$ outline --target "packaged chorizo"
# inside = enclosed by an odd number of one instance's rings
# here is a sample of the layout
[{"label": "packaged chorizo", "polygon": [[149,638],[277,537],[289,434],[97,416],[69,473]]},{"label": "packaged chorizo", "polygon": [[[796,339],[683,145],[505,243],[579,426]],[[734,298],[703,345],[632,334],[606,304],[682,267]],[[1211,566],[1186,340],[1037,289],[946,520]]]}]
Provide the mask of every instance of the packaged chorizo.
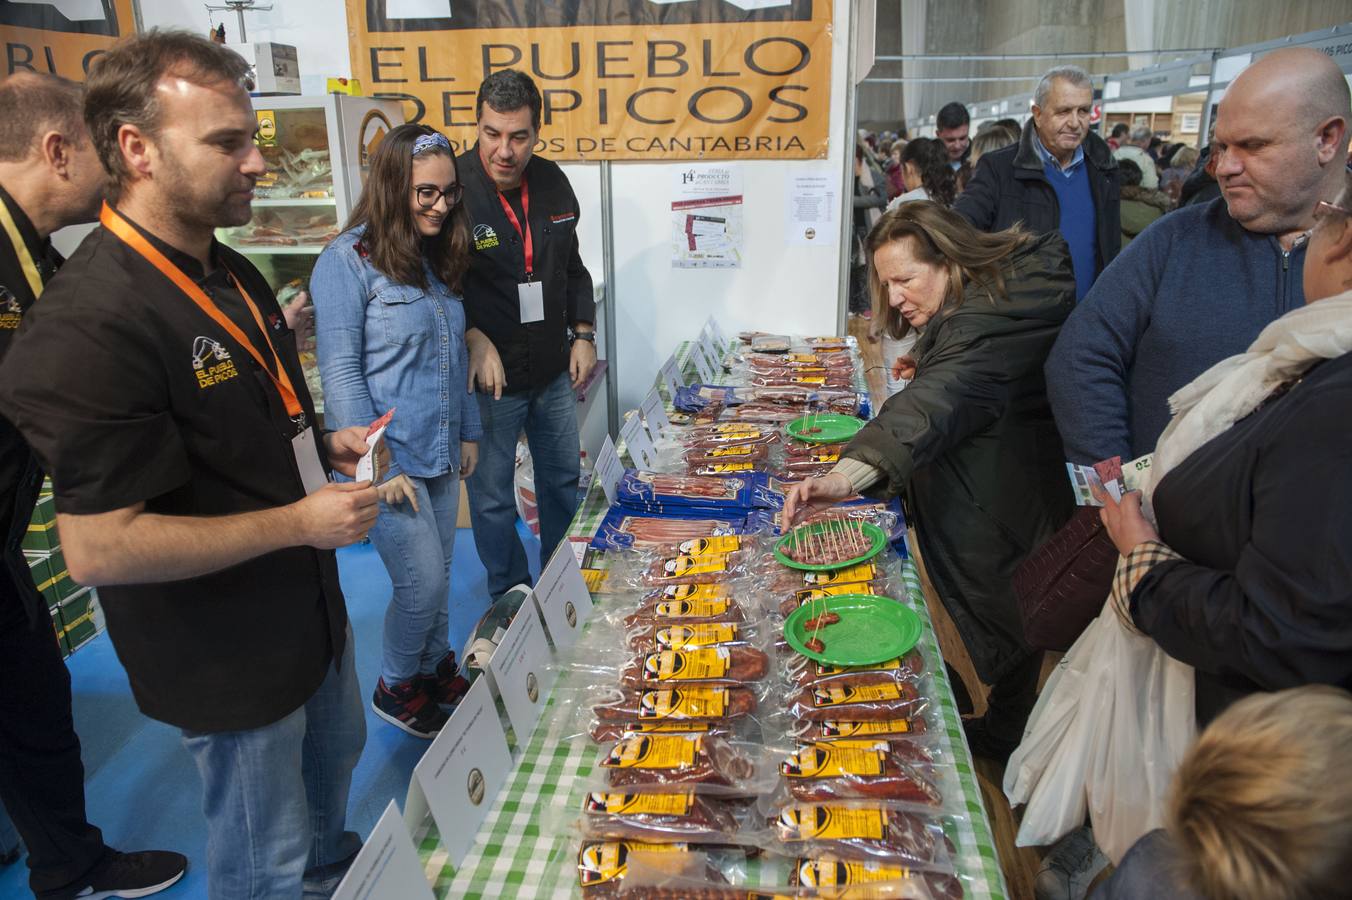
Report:
[{"label": "packaged chorizo", "polygon": [[833,584],[819,587],[803,587],[793,590],[792,594],[780,603],[780,613],[786,617],[803,604],[828,597],[852,594],[869,594],[877,596],[893,596],[891,585],[885,580],[880,579],[871,581],[854,582]]},{"label": "packaged chorizo", "polygon": [[712,446],[698,444],[684,451],[682,458],[686,464],[693,465],[764,462],[768,457],[769,453],[768,442],[749,442],[745,443],[717,443]]},{"label": "packaged chorizo", "polygon": [[618,673],[618,683],[627,688],[647,688],[710,684],[738,685],[763,680],[769,672],[769,657],[762,651],[746,644],[727,644],[693,649],[652,651],[632,658],[621,666]]},{"label": "packaged chorizo", "polygon": [[592,707],[593,714],[600,722],[629,723],[662,723],[725,722],[752,715],[758,710],[757,694],[744,687],[719,686],[715,687],[702,686],[686,688],[667,688],[644,690],[614,690],[611,696]]},{"label": "packaged chorizo", "polygon": [[796,859],[790,879],[791,886],[813,890],[813,896],[849,898],[853,900],[869,900],[876,897],[903,897],[915,900],[962,900],[965,894],[961,879],[947,868],[934,866],[908,866],[869,860],[848,861],[824,857],[811,857]]},{"label": "packaged chorizo", "polygon": [[709,584],[726,582],[745,574],[747,569],[740,553],[698,555],[680,554],[672,556],[659,557],[648,562],[641,570],[637,577],[637,584],[642,587],[658,587],[670,584]]},{"label": "packaged chorizo", "polygon": [[[646,893],[643,888],[625,892],[631,871],[648,884],[671,879],[700,883],[712,889],[745,880],[746,851],[733,847],[693,844],[684,842],[662,843],[583,839],[578,852],[578,883],[583,900],[613,900],[618,897],[639,897]],[[746,900],[743,888],[738,900]]]},{"label": "packaged chorizo", "polygon": [[781,763],[780,770],[794,799],[803,803],[845,800],[891,800],[935,807],[943,806],[944,797],[934,773],[933,761],[921,747],[903,743],[895,746],[885,741],[840,741],[802,744]]},{"label": "packaged chorizo", "polygon": [[817,803],[788,803],[769,819],[769,828],[778,851],[791,855],[822,856],[843,859],[876,859],[915,865],[947,863],[954,850],[944,834],[940,817],[923,808],[886,801],[833,801]]},{"label": "packaged chorizo", "polygon": [[911,715],[865,721],[849,721],[837,719],[809,720],[800,721],[792,729],[793,736],[800,740],[812,742],[869,739],[884,739],[895,741],[923,738],[930,733],[926,717],[920,713]]},{"label": "packaged chorizo", "polygon": [[712,620],[685,624],[665,624],[657,623],[650,627],[640,626],[626,633],[625,640],[630,649],[639,652],[653,652],[665,650],[686,650],[730,644],[742,644],[756,641],[759,637],[759,630],[744,622],[725,620]]},{"label": "packaged chorizo", "polygon": [[787,668],[786,674],[790,683],[798,689],[813,686],[840,684],[859,686],[892,682],[916,681],[925,674],[926,668],[923,657],[919,650],[913,649],[904,656],[873,665],[841,667],[824,664],[796,655]]},{"label": "packaged chorizo", "polygon": [[646,721],[603,720],[594,717],[587,726],[587,734],[594,743],[605,744],[633,735],[673,734],[692,735],[707,735],[729,739],[737,736],[734,724],[743,720],[694,721],[688,720],[664,721],[660,722]]},{"label": "packaged chorizo", "polygon": [[657,627],[661,625],[680,624],[720,620],[720,621],[745,622],[747,616],[741,604],[733,599],[726,585],[678,585],[672,587],[703,589],[697,596],[692,590],[686,598],[668,598],[663,591],[657,595],[662,599],[645,599],[637,609],[623,617],[623,624],[626,630]]},{"label": "packaged chorizo", "polygon": [[735,801],[687,791],[667,793],[617,792],[587,792],[582,805],[584,833],[589,837],[616,840],[653,842],[692,842],[715,843],[733,838],[741,829],[737,811],[744,808]]},{"label": "packaged chorizo", "polygon": [[902,718],[916,715],[927,706],[915,684],[908,682],[891,682],[858,686],[843,684],[832,684],[805,687],[790,695],[786,708],[788,715],[796,719],[814,721],[830,720],[864,722]]},{"label": "packaged chorizo", "polygon": [[667,792],[686,789],[701,793],[729,796],[755,796],[773,789],[776,780],[773,762],[761,748],[747,744],[737,745],[723,738],[709,735],[632,735],[620,739],[605,747],[594,771],[597,790],[633,792]]}]

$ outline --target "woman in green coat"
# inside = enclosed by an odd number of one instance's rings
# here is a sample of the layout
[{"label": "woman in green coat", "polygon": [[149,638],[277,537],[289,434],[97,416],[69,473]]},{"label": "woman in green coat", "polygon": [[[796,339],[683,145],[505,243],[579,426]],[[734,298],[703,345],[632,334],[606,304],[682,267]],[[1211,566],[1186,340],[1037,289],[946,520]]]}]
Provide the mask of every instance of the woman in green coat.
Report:
[{"label": "woman in green coat", "polygon": [[986,718],[968,722],[968,738],[977,754],[1003,759],[1017,744],[1035,699],[1042,655],[1025,644],[1012,583],[1015,567],[1070,517],[1073,503],[1060,440],[1046,396],[1043,365],[1060,328],[1075,304],[1075,284],[1068,248],[1058,233],[1035,236],[1016,228],[991,234],[976,231],[960,214],[920,200],[889,211],[869,234],[870,275],[876,309],[884,310],[890,328],[898,317],[923,333],[914,349],[915,380],[891,399],[847,447],[832,473],[795,485],[784,506],[786,523],[860,492],[880,499],[903,494],[914,523],[925,567],[963,639],[980,679],[991,688]]}]

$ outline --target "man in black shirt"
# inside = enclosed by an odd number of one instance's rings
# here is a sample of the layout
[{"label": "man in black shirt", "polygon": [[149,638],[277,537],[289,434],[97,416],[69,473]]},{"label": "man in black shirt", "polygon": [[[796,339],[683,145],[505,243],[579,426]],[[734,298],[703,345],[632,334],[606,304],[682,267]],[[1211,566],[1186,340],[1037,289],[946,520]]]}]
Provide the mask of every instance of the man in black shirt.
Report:
[{"label": "man in black shirt", "polygon": [[596,362],[592,279],[580,259],[576,229],[580,209],[568,180],[556,164],[533,154],[540,126],[541,96],[530,76],[511,69],[495,72],[484,80],[477,96],[477,143],[458,158],[472,231],[473,251],[463,287],[471,362],[470,391],[477,383],[483,429],[479,465],[467,483],[476,548],[487,571],[489,592],[497,597],[516,584],[530,582],[525,551],[514,529],[517,516],[514,492],[515,452],[518,437],[524,428],[531,453],[539,512],[542,560],[546,560],[563,538],[577,506],[579,463],[576,390],[587,380]]},{"label": "man in black shirt", "polygon": [[[75,897],[81,892],[136,891],[142,897],[174,884],[187,868],[182,854],[158,851],[122,854],[105,846],[100,830],[87,821],[80,744],[73,728],[71,682],[56,642],[47,606],[32,580],[21,546],[42,482],[42,470],[25,441],[9,421],[0,416],[0,521],[5,542],[0,560],[0,795],[27,847],[31,889],[38,898]],[[0,83],[0,300],[0,361],[5,357],[22,318],[36,302],[63,261],[48,238],[55,229],[96,219],[106,178],[81,118],[82,92],[78,85],[49,75],[19,73]]]},{"label": "man in black shirt", "polygon": [[92,65],[86,85],[85,121],[110,180],[100,221],[27,317],[0,371],[0,411],[14,421],[53,477],[57,521],[70,574],[79,582],[100,586],[110,636],[142,712],[179,728],[203,780],[211,897],[271,899],[331,891],[360,845],[344,825],[350,777],[365,739],[363,706],[354,669],[351,637],[332,548],[352,542],[376,520],[377,496],[369,482],[334,484],[325,479],[329,465],[351,476],[366,445],[362,427],[318,437],[294,342],[266,281],[244,258],[213,240],[214,228],[247,223],[255,180],[266,170],[253,138],[257,125],[243,82],[248,68],[234,52],[188,33],[153,31],[117,45]]}]

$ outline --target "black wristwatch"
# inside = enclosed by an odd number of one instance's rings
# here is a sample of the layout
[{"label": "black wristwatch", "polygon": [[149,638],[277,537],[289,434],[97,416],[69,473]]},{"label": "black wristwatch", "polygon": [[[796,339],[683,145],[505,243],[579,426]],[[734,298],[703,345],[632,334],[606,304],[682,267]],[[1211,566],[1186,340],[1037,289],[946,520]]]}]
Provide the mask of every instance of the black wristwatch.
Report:
[{"label": "black wristwatch", "polygon": [[595,344],[596,337],[594,331],[590,331],[582,332],[570,329],[570,344],[578,340],[583,340]]}]

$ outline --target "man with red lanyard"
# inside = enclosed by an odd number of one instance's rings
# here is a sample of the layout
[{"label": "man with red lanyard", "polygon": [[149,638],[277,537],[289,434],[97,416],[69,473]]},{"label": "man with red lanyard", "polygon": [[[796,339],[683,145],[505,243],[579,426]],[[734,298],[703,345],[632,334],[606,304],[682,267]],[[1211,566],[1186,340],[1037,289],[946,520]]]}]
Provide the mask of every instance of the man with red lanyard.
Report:
[{"label": "man with red lanyard", "polygon": [[579,206],[571,186],[558,165],[533,154],[540,127],[541,95],[529,76],[511,69],[495,72],[481,83],[476,102],[477,143],[458,158],[472,233],[471,265],[464,282],[464,302],[469,328],[465,336],[470,352],[470,390],[478,389],[483,429],[479,465],[466,483],[476,547],[487,572],[488,591],[496,598],[516,584],[530,582],[525,551],[515,529],[517,515],[514,491],[515,449],[524,428],[531,453],[539,512],[542,562],[563,539],[576,509],[579,462],[576,390],[587,380],[596,362],[592,279],[580,258],[576,234]]},{"label": "man with red lanyard", "polygon": [[[42,470],[25,441],[9,421],[0,416],[0,518],[5,542],[0,564],[0,795],[28,849],[29,885],[37,898],[73,898],[88,888],[92,895],[129,891],[143,897],[174,884],[186,870],[186,860],[181,854],[163,851],[120,853],[105,845],[100,830],[87,821],[80,743],[73,727],[71,681],[57,645],[47,605],[34,583],[20,547],[42,483]],[[50,75],[22,72],[0,82],[0,358],[4,358],[25,313],[33,306],[63,261],[48,237],[61,227],[95,220],[106,179],[82,120],[82,91],[77,84]]]},{"label": "man with red lanyard", "polygon": [[333,548],[355,541],[375,521],[378,497],[369,483],[328,483],[327,467],[351,474],[366,445],[362,428],[318,436],[291,333],[264,278],[244,258],[214,241],[214,229],[248,223],[253,185],[266,168],[253,139],[257,124],[245,89],[246,63],[232,51],[186,32],[152,31],[119,44],[92,64],[86,85],[85,121],[110,182],[99,222],[29,313],[0,371],[0,412],[16,424],[53,478],[58,527],[70,573],[77,582],[99,586],[110,637],[143,713],[178,728],[203,780],[209,892],[213,898],[292,898],[328,895],[360,846],[344,825],[350,777],[365,740],[363,707]]}]

